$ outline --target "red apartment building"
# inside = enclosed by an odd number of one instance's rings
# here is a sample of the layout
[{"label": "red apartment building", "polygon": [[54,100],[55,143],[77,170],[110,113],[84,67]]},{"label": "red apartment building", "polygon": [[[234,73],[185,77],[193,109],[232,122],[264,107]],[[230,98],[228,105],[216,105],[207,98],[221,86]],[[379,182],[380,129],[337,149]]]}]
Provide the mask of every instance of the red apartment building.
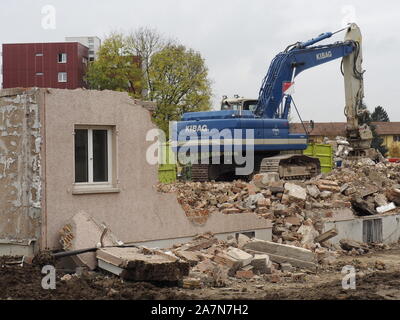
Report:
[{"label": "red apartment building", "polygon": [[72,89],[86,87],[84,77],[88,61],[88,48],[77,42],[62,42],[58,43],[37,43],[15,44],[3,44],[3,88],[29,87]]}]

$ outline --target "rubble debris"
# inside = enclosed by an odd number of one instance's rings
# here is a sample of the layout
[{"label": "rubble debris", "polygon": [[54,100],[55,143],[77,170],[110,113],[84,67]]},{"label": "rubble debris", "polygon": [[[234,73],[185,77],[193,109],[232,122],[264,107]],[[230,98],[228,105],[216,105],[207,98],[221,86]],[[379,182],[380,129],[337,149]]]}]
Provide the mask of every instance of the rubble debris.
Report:
[{"label": "rubble debris", "polygon": [[267,253],[272,261],[280,264],[283,263],[290,263],[294,266],[302,268],[308,268],[314,270],[316,269],[316,257],[314,253],[310,250],[289,245],[281,244],[276,243],[267,241],[259,240],[253,240],[245,245],[243,249],[256,253]]},{"label": "rubble debris", "polygon": [[[60,231],[60,242],[64,251],[73,251],[88,248],[93,248],[105,246],[114,246],[123,244],[105,225],[101,224],[85,212],[81,211],[74,215],[63,227]],[[90,270],[94,270],[97,266],[96,255],[94,251],[72,256],[73,261],[79,266],[87,266]]]},{"label": "rubble debris", "polygon": [[386,193],[387,199],[393,202],[397,205],[399,206],[400,204],[400,189],[396,188],[394,188],[386,191]]},{"label": "rubble debris", "polygon": [[364,200],[360,198],[356,198],[351,200],[352,207],[354,210],[356,215],[361,216],[363,216],[376,215],[377,213],[372,203]]},{"label": "rubble debris", "polygon": [[251,241],[251,239],[245,235],[243,234],[238,234],[237,240],[238,248],[240,248],[240,249],[247,243]]},{"label": "rubble debris", "polygon": [[390,203],[376,208],[376,211],[381,214],[384,213],[391,211],[395,209],[396,209],[396,204],[395,206],[394,202],[392,202]]},{"label": "rubble debris", "polygon": [[197,289],[202,287],[202,283],[200,279],[189,277],[184,277],[182,283],[182,287],[186,289]]},{"label": "rubble debris", "polygon": [[341,239],[339,242],[342,249],[349,251],[354,250],[358,250],[360,249],[364,251],[364,252],[368,252],[369,251],[369,247],[365,244],[349,239]]},{"label": "rubble debris", "polygon": [[306,190],[302,187],[296,184],[292,183],[286,183],[284,187],[285,191],[288,193],[289,199],[296,201],[305,201],[307,197],[307,195]]},{"label": "rubble debris", "polygon": [[281,263],[280,266],[281,266],[281,270],[284,272],[293,272],[294,270],[293,266],[289,263]]},{"label": "rubble debris", "polygon": [[318,243],[322,243],[338,235],[338,233],[336,229],[334,228],[332,229],[327,231],[318,236],[313,240]]},{"label": "rubble debris", "polygon": [[178,281],[189,275],[189,263],[183,261],[172,256],[162,255],[156,252],[148,250],[144,252],[138,248],[102,248],[97,251],[96,256],[99,261],[99,267],[118,275],[124,280],[143,281]]},{"label": "rubble debris", "polygon": [[297,232],[302,235],[302,238],[301,243],[304,244],[309,244],[314,243],[314,239],[319,235],[319,232],[316,230],[315,229],[311,220],[312,219],[307,219],[307,221],[301,225]]},{"label": "rubble debris", "polygon": [[236,277],[239,278],[246,279],[250,279],[254,277],[254,274],[252,270],[238,270],[236,273]]},{"label": "rubble debris", "polygon": [[273,267],[272,263],[268,255],[266,254],[255,254],[251,262],[251,264],[254,268],[254,272],[258,273],[259,274],[270,274],[272,273]]},{"label": "rubble debris", "polygon": [[226,250],[227,255],[241,262],[241,266],[244,267],[250,264],[253,258],[253,256],[244,251],[241,250],[237,248],[228,248],[227,252]]}]

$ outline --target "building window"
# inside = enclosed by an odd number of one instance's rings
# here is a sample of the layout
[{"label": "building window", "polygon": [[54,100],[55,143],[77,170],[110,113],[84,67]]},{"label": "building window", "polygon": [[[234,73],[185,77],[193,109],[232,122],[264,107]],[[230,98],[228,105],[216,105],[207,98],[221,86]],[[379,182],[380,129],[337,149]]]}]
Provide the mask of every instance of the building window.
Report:
[{"label": "building window", "polygon": [[67,73],[65,72],[59,72],[58,75],[58,82],[67,82]]},{"label": "building window", "polygon": [[400,135],[394,135],[393,138],[394,143],[395,142],[399,142],[400,140]]},{"label": "building window", "polygon": [[111,185],[112,181],[112,137],[113,133],[111,128],[90,128],[86,129],[78,128],[75,131],[75,184],[107,185]]},{"label": "building window", "polygon": [[67,61],[67,54],[65,53],[59,53],[58,56],[58,63],[66,63]]},{"label": "building window", "polygon": [[37,71],[36,76],[43,76],[44,75],[43,72],[38,72]]},{"label": "building window", "polygon": [[36,53],[36,55],[34,56],[38,57],[42,57],[43,55],[43,53]]}]

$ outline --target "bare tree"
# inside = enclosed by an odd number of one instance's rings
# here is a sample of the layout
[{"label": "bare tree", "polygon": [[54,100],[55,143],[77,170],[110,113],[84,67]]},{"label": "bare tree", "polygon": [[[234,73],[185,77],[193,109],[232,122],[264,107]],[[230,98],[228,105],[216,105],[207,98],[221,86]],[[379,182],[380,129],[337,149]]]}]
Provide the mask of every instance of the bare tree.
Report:
[{"label": "bare tree", "polygon": [[131,32],[126,38],[128,46],[134,55],[140,57],[145,85],[142,91],[142,96],[147,99],[153,100],[153,87],[149,75],[151,68],[151,58],[155,53],[160,51],[167,46],[173,44],[175,41],[171,39],[167,39],[154,28],[145,27],[141,27]]}]

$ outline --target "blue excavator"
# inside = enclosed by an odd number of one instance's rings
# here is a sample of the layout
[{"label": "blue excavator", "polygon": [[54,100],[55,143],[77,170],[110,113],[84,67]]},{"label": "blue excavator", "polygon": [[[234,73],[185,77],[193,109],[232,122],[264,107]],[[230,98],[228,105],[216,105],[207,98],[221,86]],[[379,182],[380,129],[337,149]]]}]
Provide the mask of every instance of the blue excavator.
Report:
[{"label": "blue excavator", "polygon": [[[228,152],[234,154],[234,150],[241,150],[243,156],[246,152],[245,145],[251,141],[254,163],[252,172],[247,175],[249,179],[254,173],[265,172],[278,172],[281,179],[300,179],[313,177],[321,172],[319,159],[302,155],[301,150],[307,149],[308,133],[304,124],[304,134],[295,134],[290,132],[288,117],[292,106],[298,112],[292,97],[291,92],[295,77],[305,70],[342,57],[341,70],[344,77],[345,91],[345,115],[347,119],[346,135],[352,149],[351,157],[376,157],[374,149],[371,149],[372,133],[368,125],[359,125],[359,120],[365,110],[362,105],[364,95],[362,61],[362,36],[358,26],[353,23],[344,28],[335,32],[326,32],[310,40],[289,45],[284,51],[275,56],[262,83],[258,99],[224,99],[220,111],[192,112],[183,114],[181,121],[172,123],[173,151],[183,154],[190,154],[192,165],[192,181],[226,180],[235,177],[236,168],[244,166],[238,161],[225,159]],[[315,45],[321,41],[327,39],[342,31],[346,32],[344,40],[330,44]]]}]

